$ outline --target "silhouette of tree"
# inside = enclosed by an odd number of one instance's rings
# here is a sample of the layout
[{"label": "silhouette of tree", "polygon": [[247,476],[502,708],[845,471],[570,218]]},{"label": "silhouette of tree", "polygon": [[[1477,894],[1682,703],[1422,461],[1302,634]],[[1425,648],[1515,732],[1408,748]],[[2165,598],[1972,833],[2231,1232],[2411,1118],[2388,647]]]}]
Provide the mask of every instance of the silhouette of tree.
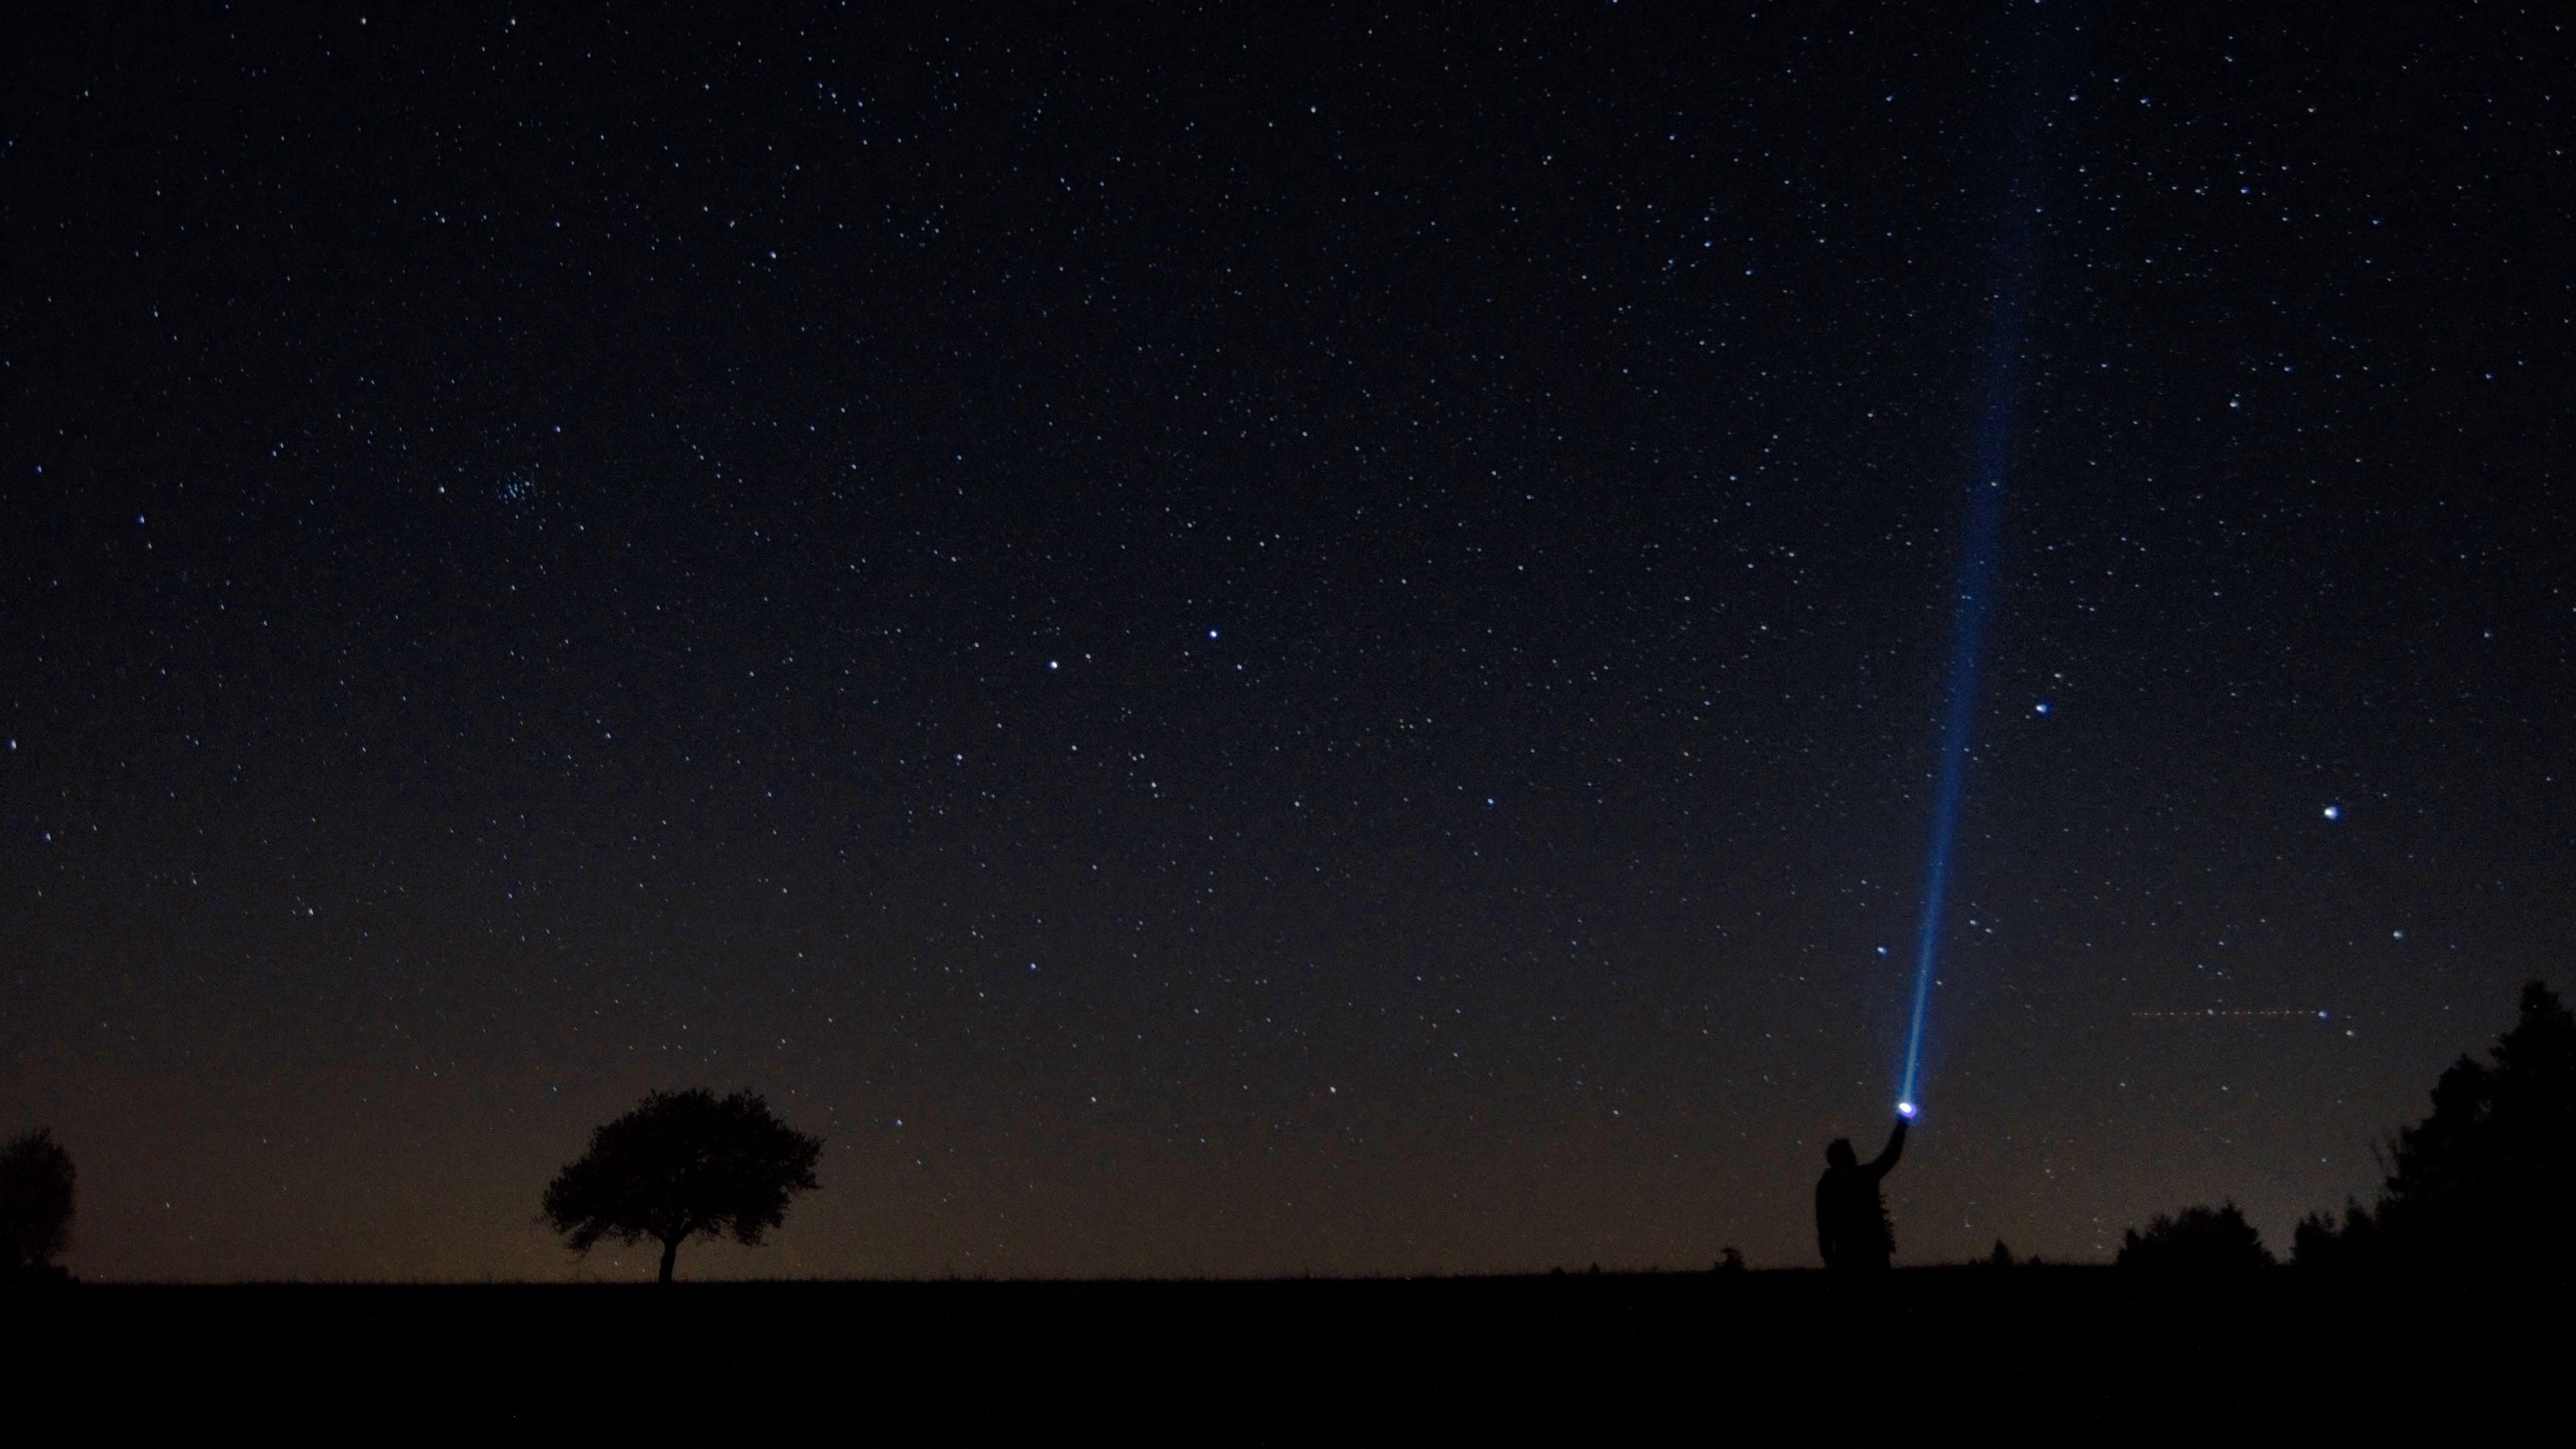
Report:
[{"label": "silhouette of tree", "polygon": [[9,1142],[0,1152],[0,1276],[59,1272],[50,1261],[67,1248],[74,1205],[75,1168],[68,1153],[51,1138],[50,1129],[39,1129]]},{"label": "silhouette of tree", "polygon": [[1998,1238],[1988,1256],[1978,1262],[1985,1266],[2001,1268],[2009,1268],[2017,1266],[2017,1261],[2004,1241]]},{"label": "silhouette of tree", "polygon": [[2195,1205],[2176,1215],[2157,1214],[2144,1230],[2128,1229],[2115,1261],[2119,1267],[2159,1271],[2205,1272],[2256,1269],[2273,1266],[2276,1260],[2232,1200],[2216,1208]]},{"label": "silhouette of tree", "polygon": [[2566,1261],[2567,1219],[2576,1204],[2576,1016],[2541,982],[2522,988],[2516,1023],[2496,1040],[2486,1064],[2463,1054],[2435,1083],[2430,1116],[2398,1133],[2389,1146],[2390,1170],[2375,1212],[2348,1205],[2340,1226],[2325,1214],[2311,1214],[2294,1241],[2295,1261],[2306,1266],[2340,1266],[2370,1263],[2490,1267],[2554,1265]]},{"label": "silhouette of tree", "polygon": [[2368,1261],[2376,1251],[2376,1223],[2369,1211],[2348,1200],[2340,1225],[2329,1213],[2311,1212],[2294,1229],[2292,1265],[2303,1269],[2348,1267]]},{"label": "silhouette of tree", "polygon": [[658,1281],[671,1282],[678,1246],[690,1237],[730,1234],[741,1244],[757,1246],[769,1229],[781,1226],[791,1194],[819,1187],[813,1173],[823,1139],[796,1132],[776,1119],[761,1096],[741,1092],[720,1100],[704,1089],[650,1093],[636,1109],[594,1131],[587,1153],[561,1171],[544,1193],[543,1215],[576,1253],[584,1253],[604,1238],[631,1244],[649,1238],[662,1244]]}]

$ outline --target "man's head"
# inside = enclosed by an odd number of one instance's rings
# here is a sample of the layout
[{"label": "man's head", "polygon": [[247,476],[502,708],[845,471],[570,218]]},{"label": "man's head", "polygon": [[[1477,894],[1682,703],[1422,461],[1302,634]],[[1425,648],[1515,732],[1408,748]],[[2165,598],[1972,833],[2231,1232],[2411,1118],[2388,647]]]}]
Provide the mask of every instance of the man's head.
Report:
[{"label": "man's head", "polygon": [[1826,1156],[1830,1165],[1837,1168],[1849,1168],[1856,1165],[1856,1156],[1850,1140],[1846,1138],[1836,1138],[1827,1147]]}]

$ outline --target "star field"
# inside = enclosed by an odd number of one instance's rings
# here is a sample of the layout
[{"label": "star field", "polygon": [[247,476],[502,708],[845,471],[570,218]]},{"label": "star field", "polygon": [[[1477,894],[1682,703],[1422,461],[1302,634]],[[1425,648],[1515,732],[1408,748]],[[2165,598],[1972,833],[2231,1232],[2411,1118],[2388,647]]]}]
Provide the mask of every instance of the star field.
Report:
[{"label": "star field", "polygon": [[[817,1193],[763,1253],[708,1250],[709,1272],[884,1275],[1385,1272],[1811,1260],[1807,1195],[1828,1137],[1877,1131],[1900,1063],[1957,554],[2015,116],[2043,116],[2012,487],[1915,1142],[1889,1186],[1902,1262],[2016,1251],[2098,1258],[2148,1213],[2233,1196],[2269,1235],[2377,1183],[2370,1148],[2537,975],[2566,985],[2571,688],[2569,33],[2546,7],[2448,6],[2353,25],[2338,10],[2163,7],[1705,10],[1628,3],[1532,13],[1049,9],[943,17],[815,4],[714,18],[632,8],[37,21],[0,89],[0,1131],[51,1122],[82,1170],[75,1270],[92,1277],[565,1275],[577,1269],[531,1218],[544,1179],[648,1086],[752,1087],[827,1145]],[[2044,95],[2014,37],[2036,24],[2057,38]]]}]

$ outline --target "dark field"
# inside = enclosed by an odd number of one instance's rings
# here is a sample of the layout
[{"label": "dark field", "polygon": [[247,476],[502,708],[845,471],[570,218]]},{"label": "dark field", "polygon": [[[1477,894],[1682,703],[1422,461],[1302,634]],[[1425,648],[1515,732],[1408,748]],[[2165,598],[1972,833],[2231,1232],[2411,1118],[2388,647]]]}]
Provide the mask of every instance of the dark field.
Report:
[{"label": "dark field", "polygon": [[1810,1272],[1288,1282],[682,1284],[673,1286],[80,1286],[7,1299],[23,1347],[8,1355],[15,1403],[71,1428],[152,1422],[192,1430],[228,1425],[331,1438],[526,1431],[790,1429],[813,1439],[1108,1436],[1231,1440],[1524,1435],[1662,1439],[1903,1426],[2236,1436],[2251,1432],[2383,1431],[2400,1420],[2462,1418],[2493,1428],[2561,1395],[2570,1344],[2564,1293],[2536,1283],[2484,1286],[2267,1273],[2234,1283],[2155,1282],[2103,1269],[1914,1269],[1857,1290]]}]

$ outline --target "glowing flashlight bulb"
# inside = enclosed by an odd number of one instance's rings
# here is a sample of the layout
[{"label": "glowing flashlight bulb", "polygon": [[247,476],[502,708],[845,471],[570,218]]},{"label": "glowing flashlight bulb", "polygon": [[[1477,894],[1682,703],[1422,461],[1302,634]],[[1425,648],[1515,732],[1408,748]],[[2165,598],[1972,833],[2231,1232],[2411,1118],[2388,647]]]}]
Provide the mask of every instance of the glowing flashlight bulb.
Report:
[{"label": "glowing flashlight bulb", "polygon": [[1896,1104],[1899,1115],[1910,1120],[1916,1116],[1917,1108],[1915,1103],[1908,1101]]}]

